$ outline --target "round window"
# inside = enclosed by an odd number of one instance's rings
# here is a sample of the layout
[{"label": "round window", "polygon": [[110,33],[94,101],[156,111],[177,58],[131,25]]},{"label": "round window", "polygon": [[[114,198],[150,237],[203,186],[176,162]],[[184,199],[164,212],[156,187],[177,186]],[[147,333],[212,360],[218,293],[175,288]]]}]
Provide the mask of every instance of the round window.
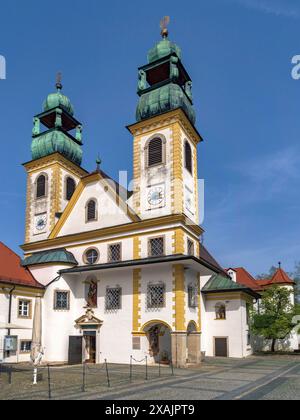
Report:
[{"label": "round window", "polygon": [[88,249],[85,254],[85,258],[84,258],[86,263],[91,265],[96,263],[98,261],[99,255],[98,251],[95,249]]}]

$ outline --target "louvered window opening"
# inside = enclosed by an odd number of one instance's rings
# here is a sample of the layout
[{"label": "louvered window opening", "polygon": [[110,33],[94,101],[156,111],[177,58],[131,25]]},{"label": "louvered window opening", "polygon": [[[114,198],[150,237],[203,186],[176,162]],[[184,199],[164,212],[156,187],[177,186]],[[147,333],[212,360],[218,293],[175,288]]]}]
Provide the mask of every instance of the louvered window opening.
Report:
[{"label": "louvered window opening", "polygon": [[160,138],[156,138],[152,140],[151,140],[148,147],[148,166],[150,167],[155,165],[160,164],[163,162],[163,152],[162,147],[163,149],[162,141]]},{"label": "louvered window opening", "polygon": [[187,141],[185,144],[185,166],[187,170],[191,173],[192,173],[192,152],[190,144]]},{"label": "louvered window opening", "polygon": [[90,200],[87,206],[87,220],[90,221],[96,220],[96,204],[94,200]]},{"label": "louvered window opening", "polygon": [[74,193],[76,187],[76,183],[75,182],[72,178],[68,177],[66,183],[66,200],[68,200],[69,201],[72,197]]},{"label": "louvered window opening", "polygon": [[42,175],[38,177],[37,184],[36,197],[39,198],[46,196],[46,177],[43,175]]}]

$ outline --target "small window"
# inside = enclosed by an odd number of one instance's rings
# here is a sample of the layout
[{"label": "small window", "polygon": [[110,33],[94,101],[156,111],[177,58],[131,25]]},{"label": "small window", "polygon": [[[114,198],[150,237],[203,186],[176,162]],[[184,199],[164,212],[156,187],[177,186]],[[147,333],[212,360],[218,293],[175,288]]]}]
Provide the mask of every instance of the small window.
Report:
[{"label": "small window", "polygon": [[154,166],[163,163],[163,143],[162,139],[157,137],[158,138],[151,139],[148,145],[148,167]]},{"label": "small window", "polygon": [[108,250],[108,258],[109,262],[114,262],[121,261],[121,244],[119,243],[117,244],[115,244],[109,245]]},{"label": "small window", "polygon": [[18,317],[21,318],[31,318],[31,301],[29,300],[19,300],[18,311]]},{"label": "small window", "polygon": [[92,248],[92,249],[87,250],[84,255],[84,262],[87,264],[93,265],[94,264],[98,261],[99,257],[99,253],[96,249]]},{"label": "small window", "polygon": [[194,242],[189,239],[187,241],[187,252],[189,256],[193,256],[194,254]]},{"label": "small window", "polygon": [[37,178],[36,185],[36,198],[42,198],[46,196],[46,177],[45,175],[41,175]]},{"label": "small window", "polygon": [[184,148],[185,158],[185,167],[192,175],[192,150],[190,145],[186,140]]},{"label": "small window", "polygon": [[32,341],[28,340],[21,340],[20,343],[20,352],[23,353],[30,353],[32,348]]},{"label": "small window", "polygon": [[87,222],[91,221],[95,221],[97,218],[97,207],[96,202],[95,200],[91,200],[87,203],[86,210],[86,218]]},{"label": "small window", "polygon": [[249,331],[247,334],[247,346],[251,346],[251,334]]},{"label": "small window", "polygon": [[66,182],[66,200],[70,201],[74,193],[76,188],[76,184],[73,178],[69,177],[67,177]]},{"label": "small window", "polygon": [[107,311],[121,309],[121,288],[117,287],[115,288],[107,288],[106,291],[105,308]]},{"label": "small window", "polygon": [[165,306],[165,285],[163,284],[150,284],[149,286],[148,284],[147,297],[147,308],[150,309],[161,308]]},{"label": "small window", "polygon": [[216,319],[219,320],[225,320],[226,318],[226,308],[225,304],[221,303],[218,303],[215,308],[216,315]]},{"label": "small window", "polygon": [[149,256],[153,257],[157,256],[161,256],[164,255],[164,238],[162,237],[158,238],[153,238],[149,240]]},{"label": "small window", "polygon": [[68,310],[70,309],[69,300],[69,292],[67,291],[55,291],[54,308],[56,310]]},{"label": "small window", "polygon": [[189,308],[196,308],[198,305],[198,292],[197,287],[194,286],[196,285],[189,285],[188,288],[188,304]]}]

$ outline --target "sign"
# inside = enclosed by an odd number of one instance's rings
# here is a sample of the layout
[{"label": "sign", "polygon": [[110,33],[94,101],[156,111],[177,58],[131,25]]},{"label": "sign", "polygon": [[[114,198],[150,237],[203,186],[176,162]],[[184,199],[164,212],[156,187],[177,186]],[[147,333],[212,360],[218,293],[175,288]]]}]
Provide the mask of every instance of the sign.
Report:
[{"label": "sign", "polygon": [[4,341],[4,351],[17,351],[18,347],[18,336],[5,336]]}]

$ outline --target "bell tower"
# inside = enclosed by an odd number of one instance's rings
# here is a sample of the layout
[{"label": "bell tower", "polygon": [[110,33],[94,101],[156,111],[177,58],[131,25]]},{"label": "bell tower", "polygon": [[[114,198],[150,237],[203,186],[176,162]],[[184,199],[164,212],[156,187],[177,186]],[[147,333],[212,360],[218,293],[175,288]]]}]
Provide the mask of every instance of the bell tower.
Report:
[{"label": "bell tower", "polygon": [[197,146],[202,139],[195,126],[196,117],[193,105],[192,88],[192,81],[182,62],[181,48],[169,40],[167,25],[170,19],[165,18],[161,23],[162,33],[162,40],[155,45],[148,53],[148,63],[138,69],[138,92],[139,100],[136,113],[136,123],[127,127],[133,136],[134,152],[134,192],[132,202],[132,206],[142,219],[151,218],[174,214],[185,214],[194,224],[199,224],[198,195]]},{"label": "bell tower", "polygon": [[74,109],[68,97],[62,94],[61,74],[58,74],[56,84],[56,93],[50,94],[44,102],[43,107],[43,112],[34,117],[31,148],[32,160],[24,164],[27,174],[26,218],[25,237],[25,243],[35,242],[47,239],[74,192],[79,181],[87,172],[81,168],[82,156],[82,125],[74,118]]}]

